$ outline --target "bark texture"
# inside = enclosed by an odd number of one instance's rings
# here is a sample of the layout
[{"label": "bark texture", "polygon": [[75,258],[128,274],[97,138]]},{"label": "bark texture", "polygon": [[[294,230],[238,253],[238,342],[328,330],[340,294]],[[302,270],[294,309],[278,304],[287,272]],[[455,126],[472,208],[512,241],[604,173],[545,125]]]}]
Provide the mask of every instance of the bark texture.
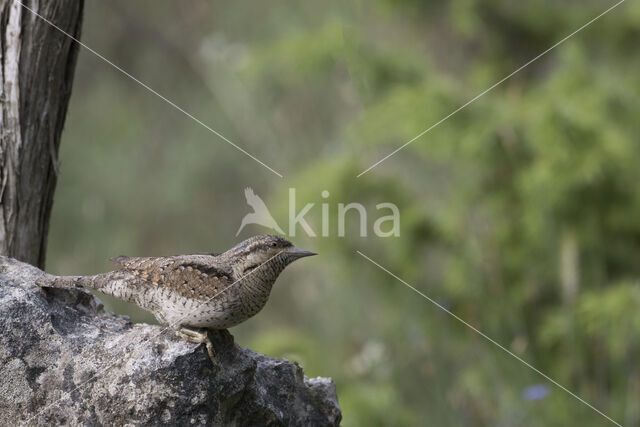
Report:
[{"label": "bark texture", "polygon": [[23,6],[17,0],[0,0],[0,235],[0,253],[44,268],[47,233],[58,169],[57,155],[71,90],[79,45],[41,18],[46,19],[75,38],[79,38],[82,18],[83,0],[22,0]]}]

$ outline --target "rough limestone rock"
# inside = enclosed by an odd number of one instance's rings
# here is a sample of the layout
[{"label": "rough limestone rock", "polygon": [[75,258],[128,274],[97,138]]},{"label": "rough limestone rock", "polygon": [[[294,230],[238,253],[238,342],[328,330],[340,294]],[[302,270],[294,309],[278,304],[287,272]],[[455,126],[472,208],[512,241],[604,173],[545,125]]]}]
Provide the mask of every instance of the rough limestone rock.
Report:
[{"label": "rough limestone rock", "polygon": [[203,425],[338,425],[341,418],[334,383],[328,378],[306,378],[300,366],[294,362],[270,358],[235,345],[231,336],[222,332],[211,334],[216,354],[215,362],[210,361],[205,346],[184,342],[163,327],[130,323],[126,318],[104,312],[96,299],[86,291],[41,289],[34,284],[34,279],[45,273],[36,268],[9,258],[0,257],[0,425]]}]

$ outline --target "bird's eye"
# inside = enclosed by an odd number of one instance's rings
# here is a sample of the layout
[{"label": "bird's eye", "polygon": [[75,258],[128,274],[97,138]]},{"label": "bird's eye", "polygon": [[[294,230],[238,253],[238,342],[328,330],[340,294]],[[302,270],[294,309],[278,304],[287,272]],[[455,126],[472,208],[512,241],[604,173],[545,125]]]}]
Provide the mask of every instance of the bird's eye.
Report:
[{"label": "bird's eye", "polygon": [[276,247],[277,245],[277,243],[276,242],[272,242],[271,245],[272,247]]}]

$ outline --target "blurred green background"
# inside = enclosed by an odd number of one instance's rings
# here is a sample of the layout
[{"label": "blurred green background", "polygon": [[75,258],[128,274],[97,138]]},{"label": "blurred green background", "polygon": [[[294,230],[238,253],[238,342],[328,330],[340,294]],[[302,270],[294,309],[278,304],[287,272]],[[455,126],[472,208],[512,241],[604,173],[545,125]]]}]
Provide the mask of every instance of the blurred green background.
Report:
[{"label": "blurred green background", "polygon": [[[257,317],[232,330],[238,343],[269,355],[297,360],[310,376],[330,376],[335,380],[346,426],[404,425],[591,426],[607,424],[603,417],[548,382],[355,253],[360,250],[624,425],[640,425],[640,54],[640,3],[625,3],[359,179],[357,174],[612,5],[601,1],[508,0],[268,2],[87,1],[82,41],[285,175],[277,177],[88,52],[81,51],[60,155],[62,171],[57,188],[48,249],[48,271],[60,274],[92,274],[113,268],[105,259],[120,254],[141,256],[223,251],[245,237],[269,230],[249,225],[235,238],[242,217],[250,211],[242,190],[251,185],[286,230],[289,188],[297,188],[297,205],[316,204],[307,218],[318,233],[321,222],[320,202],[329,204],[331,236],[310,238],[298,227],[295,244],[321,254],[295,264],[282,274],[267,306]],[[394,202],[401,211],[401,237],[379,238],[371,233],[377,203]],[[350,217],[345,237],[337,237],[337,203],[359,202],[367,207],[369,237],[361,238],[355,216]],[[147,323],[153,317],[104,297],[107,308]]]}]

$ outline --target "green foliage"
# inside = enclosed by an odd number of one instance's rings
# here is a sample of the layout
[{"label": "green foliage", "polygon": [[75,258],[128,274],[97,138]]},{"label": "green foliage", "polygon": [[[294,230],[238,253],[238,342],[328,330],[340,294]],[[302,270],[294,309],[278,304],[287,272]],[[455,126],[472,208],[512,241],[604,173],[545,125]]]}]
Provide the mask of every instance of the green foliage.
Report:
[{"label": "green foliage", "polygon": [[[260,317],[233,331],[238,341],[268,354],[297,360],[310,375],[331,375],[336,381],[346,425],[602,425],[601,417],[355,253],[361,251],[624,425],[640,425],[640,316],[640,167],[638,75],[637,34],[640,6],[625,3],[439,125],[360,178],[358,173],[434,124],[607,8],[601,2],[573,3],[530,0],[523,2],[461,0],[430,2],[380,0],[373,2],[263,6],[223,5],[214,16],[183,9],[188,26],[157,25],[161,33],[179,34],[178,41],[214,40],[219,59],[204,61],[193,46],[178,49],[186,57],[171,63],[176,51],[152,35],[110,47],[105,56],[122,58],[124,68],[171,61],[153,82],[221,132],[285,174],[282,181],[146,94],[115,78],[103,64],[82,56],[61,156],[63,163],[51,234],[50,264],[55,272],[80,273],[106,268],[102,259],[125,252],[135,255],[218,251],[232,245],[245,208],[241,189],[250,185],[264,198],[281,225],[286,225],[289,186],[297,188],[297,205],[316,203],[308,219],[319,233],[321,203],[329,203],[330,237],[294,238],[322,255],[288,269]],[[400,238],[359,237],[354,217],[345,237],[336,237],[337,203],[361,202],[375,219],[375,204],[393,201],[401,211]],[[120,23],[107,5],[88,7],[89,22],[105,19]],[[528,386],[546,385],[548,394],[533,400],[524,396]],[[173,23],[173,8],[154,6],[159,21]],[[88,43],[101,40],[95,26],[87,25]],[[172,92],[177,75],[182,85]]]}]

